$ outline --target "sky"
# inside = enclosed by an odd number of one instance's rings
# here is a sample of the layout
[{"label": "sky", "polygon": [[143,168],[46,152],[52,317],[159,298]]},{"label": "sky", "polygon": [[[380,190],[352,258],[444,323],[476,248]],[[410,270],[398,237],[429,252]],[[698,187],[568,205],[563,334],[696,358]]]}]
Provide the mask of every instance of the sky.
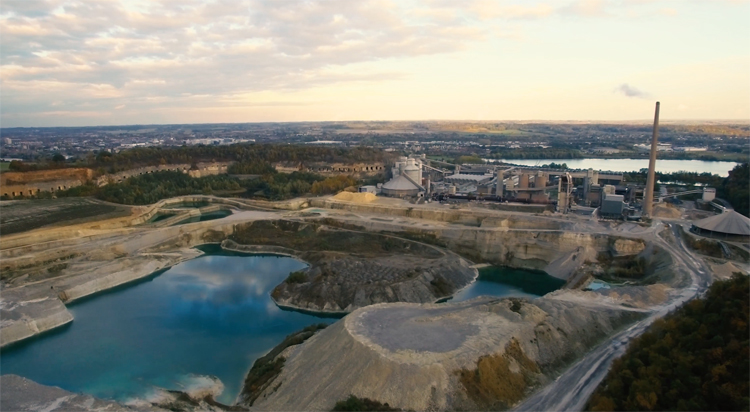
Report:
[{"label": "sky", "polygon": [[639,120],[653,118],[654,102],[660,100],[662,120],[750,119],[750,1],[740,0],[281,0],[162,0],[134,1],[2,0],[0,4],[0,121],[3,127],[70,126],[141,124],[371,120],[567,120],[596,121]]}]

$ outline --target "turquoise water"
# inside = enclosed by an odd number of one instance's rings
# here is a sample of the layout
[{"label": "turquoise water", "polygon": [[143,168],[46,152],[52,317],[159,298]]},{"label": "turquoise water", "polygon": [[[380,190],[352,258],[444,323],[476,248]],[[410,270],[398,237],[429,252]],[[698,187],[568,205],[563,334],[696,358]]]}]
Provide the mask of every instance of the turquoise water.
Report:
[{"label": "turquoise water", "polygon": [[538,297],[558,289],[566,282],[539,271],[531,271],[492,266],[479,269],[479,276],[475,282],[460,291],[451,298],[449,302],[459,302],[486,295],[498,297],[526,297],[531,298]]},{"label": "turquoise water", "polygon": [[188,219],[180,221],[171,225],[172,226],[205,221],[219,219],[226,217],[233,213],[229,210],[219,210],[212,212],[206,213],[199,216],[192,217]]},{"label": "turquoise water", "polygon": [[172,217],[176,214],[158,213],[153,216],[147,221],[146,220],[145,224],[149,224],[158,222]]},{"label": "turquoise water", "polygon": [[71,391],[90,394],[98,397],[123,401],[137,397],[147,397],[155,386],[177,390],[191,382],[191,374],[216,376],[225,384],[225,390],[217,400],[226,403],[233,403],[246,373],[254,361],[283,340],[285,336],[312,324],[335,321],[297,312],[280,310],[269,297],[270,291],[293,271],[306,267],[305,263],[289,257],[246,255],[223,252],[215,246],[202,247],[214,254],[182,263],[140,282],[75,303],[69,307],[75,320],[69,325],[30,341],[1,350],[0,369],[3,374],[14,373],[47,385],[58,386]]}]

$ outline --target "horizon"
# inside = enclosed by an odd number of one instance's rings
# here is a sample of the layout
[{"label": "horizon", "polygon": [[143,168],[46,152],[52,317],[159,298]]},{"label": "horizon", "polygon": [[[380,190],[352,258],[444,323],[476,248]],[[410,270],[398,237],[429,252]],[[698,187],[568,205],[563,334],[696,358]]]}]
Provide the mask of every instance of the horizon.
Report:
[{"label": "horizon", "polygon": [[[126,127],[179,126],[204,125],[231,125],[254,124],[294,124],[317,123],[412,123],[416,122],[435,123],[468,123],[535,124],[595,124],[634,125],[653,125],[653,118],[651,119],[619,120],[547,120],[541,119],[519,120],[476,120],[454,119],[378,120],[321,120],[309,121],[305,120],[295,121],[255,121],[184,123],[143,123],[121,124],[101,124],[74,126],[60,126],[56,125],[46,126],[0,126],[0,130],[7,129],[79,128],[96,128]],[[660,126],[667,125],[694,125],[717,124],[740,125],[750,125],[750,119],[664,119],[660,117],[659,122]]]},{"label": "horizon", "polygon": [[211,2],[196,0],[182,2],[123,0],[109,2],[39,1],[10,0],[0,3],[0,40],[1,120],[4,127],[89,127],[191,124],[413,121],[630,123],[652,121],[654,100],[662,101],[661,122],[741,122],[750,120],[750,61],[746,39],[750,37],[750,1],[600,0],[529,1],[511,0],[469,0],[456,4],[439,0],[364,0],[360,2],[314,0],[295,4],[256,0]]}]

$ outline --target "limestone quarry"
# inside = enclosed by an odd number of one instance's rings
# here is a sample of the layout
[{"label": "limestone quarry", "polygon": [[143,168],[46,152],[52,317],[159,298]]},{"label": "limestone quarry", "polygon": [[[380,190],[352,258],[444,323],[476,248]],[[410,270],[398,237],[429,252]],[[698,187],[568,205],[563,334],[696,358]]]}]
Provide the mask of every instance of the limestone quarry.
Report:
[{"label": "limestone quarry", "polygon": [[[239,252],[290,255],[305,261],[310,266],[292,274],[271,292],[277,306],[348,316],[273,355],[283,367],[254,395],[241,394],[236,410],[330,410],[336,402],[352,395],[389,403],[393,407],[417,410],[510,409],[551,383],[570,366],[628,326],[693,295],[707,285],[710,268],[686,249],[679,234],[686,222],[676,219],[646,224],[601,222],[585,216],[517,213],[468,206],[452,208],[431,204],[410,204],[402,200],[347,196],[267,202],[190,195],[116,213],[5,234],[0,241],[2,264],[2,299],[0,303],[0,343],[3,347],[75,321],[66,304],[138,279],[203,254],[193,247],[211,242]],[[565,288],[536,299],[482,297],[459,303],[434,303],[473,282],[477,275],[475,265],[481,263],[544,271],[567,282]],[[101,404],[16,378],[3,377],[3,398],[11,392],[12,406],[28,410],[41,406],[26,400],[44,392],[53,410],[65,407],[62,397],[91,410]],[[191,213],[201,216],[205,207],[220,207],[233,213],[225,218],[191,223],[179,219],[167,225],[152,220],[159,213],[182,213],[175,206],[189,201],[203,205]],[[718,260],[711,263],[722,270],[747,270],[747,260],[730,262]],[[589,290],[590,282],[604,280],[612,287]],[[181,410],[200,409],[199,403],[186,402]],[[228,407],[210,404],[216,411]]]}]

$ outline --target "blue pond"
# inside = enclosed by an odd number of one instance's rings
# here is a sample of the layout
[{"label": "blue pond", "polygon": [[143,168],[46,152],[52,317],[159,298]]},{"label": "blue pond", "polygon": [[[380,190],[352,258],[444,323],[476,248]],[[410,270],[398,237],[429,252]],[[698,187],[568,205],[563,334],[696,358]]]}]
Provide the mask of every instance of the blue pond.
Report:
[{"label": "blue pond", "polygon": [[447,301],[454,302],[465,301],[480,296],[487,295],[499,297],[525,297],[532,298],[544,295],[558,289],[566,282],[539,271],[532,271],[492,266],[479,269],[479,275],[476,281],[454,295]]},{"label": "blue pond", "polygon": [[58,386],[68,390],[121,401],[150,396],[154,386],[170,389],[178,389],[191,384],[191,375],[212,375],[218,377],[226,387],[218,400],[225,403],[233,403],[246,373],[254,361],[283,340],[285,336],[312,324],[336,321],[297,312],[280,310],[270,298],[269,292],[292,272],[306,267],[304,263],[289,257],[232,254],[223,252],[217,246],[203,246],[210,254],[175,266],[146,280],[70,305],[75,320],[71,324],[32,340],[1,350],[0,369],[3,374],[17,374],[47,385]]}]

